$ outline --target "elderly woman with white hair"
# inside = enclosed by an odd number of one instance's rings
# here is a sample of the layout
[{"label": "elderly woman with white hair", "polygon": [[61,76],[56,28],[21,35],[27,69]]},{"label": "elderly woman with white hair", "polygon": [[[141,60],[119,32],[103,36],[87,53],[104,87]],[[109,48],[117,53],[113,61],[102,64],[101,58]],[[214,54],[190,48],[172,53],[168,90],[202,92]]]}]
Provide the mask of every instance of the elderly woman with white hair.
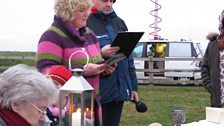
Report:
[{"label": "elderly woman with white hair", "polygon": [[36,70],[26,65],[21,64],[17,65],[16,65],[9,68],[0,75],[0,126],[36,126],[42,121],[44,121],[46,112],[45,111],[49,103],[53,102],[52,101],[55,97],[56,91],[57,91],[55,86],[52,81],[44,76]]}]

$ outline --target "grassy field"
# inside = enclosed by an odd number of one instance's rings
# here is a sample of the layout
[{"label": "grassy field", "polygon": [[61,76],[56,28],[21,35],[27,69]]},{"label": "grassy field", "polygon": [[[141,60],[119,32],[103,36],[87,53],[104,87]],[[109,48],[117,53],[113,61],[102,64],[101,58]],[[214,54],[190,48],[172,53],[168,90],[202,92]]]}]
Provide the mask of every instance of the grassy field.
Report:
[{"label": "grassy field", "polygon": [[[205,119],[205,107],[209,105],[209,94],[205,91],[203,87],[199,87],[195,86],[194,87],[186,86],[157,86],[139,85],[139,93],[140,99],[146,103],[148,107],[148,111],[144,113],[138,113],[135,109],[134,103],[129,102],[125,102],[125,103],[122,115],[121,122],[120,126],[149,126],[147,125],[154,122],[158,122],[165,126],[173,126],[173,123],[171,119],[171,111],[174,109],[183,109],[187,111],[186,118],[186,124],[193,121],[197,121]],[[21,63],[27,64],[33,66],[35,65],[35,61],[29,60],[10,60],[2,59],[0,62],[0,66],[10,66]],[[36,54],[33,52],[0,52],[0,56],[33,56]]]},{"label": "grassy field", "polygon": [[21,52],[17,51],[19,52],[15,51],[0,51],[0,56],[34,56],[35,54],[35,52]]},{"label": "grassy field", "polygon": [[135,109],[134,104],[129,102],[126,102],[124,107],[121,120],[121,125],[119,126],[149,126],[147,125],[154,122],[158,122],[160,123],[164,126],[172,126],[174,125],[171,118],[171,111],[174,109],[182,109],[186,110],[187,114],[186,115],[186,123],[192,122],[193,121],[197,121],[205,119],[205,107],[210,105],[209,104],[209,98],[210,98],[209,94],[205,91],[203,87],[199,87],[195,86],[194,87],[180,86],[154,86],[140,85],[139,88],[139,95],[142,101],[146,103],[148,107],[148,111],[144,113],[138,113]]},{"label": "grassy field", "polygon": [[[20,60],[4,59],[0,59],[0,69],[0,73],[4,71],[5,69],[6,68],[1,68],[3,66],[12,66],[18,64],[26,64],[32,66],[36,65],[35,64],[35,61],[33,60]],[[14,52],[0,51],[0,56],[35,56],[35,52]]]}]

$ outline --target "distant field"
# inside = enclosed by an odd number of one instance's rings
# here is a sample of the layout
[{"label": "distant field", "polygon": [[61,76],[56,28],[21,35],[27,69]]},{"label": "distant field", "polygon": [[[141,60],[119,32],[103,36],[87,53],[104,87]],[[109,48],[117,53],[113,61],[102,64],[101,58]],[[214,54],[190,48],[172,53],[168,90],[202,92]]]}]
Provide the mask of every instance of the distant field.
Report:
[{"label": "distant field", "polygon": [[0,51],[0,56],[35,56],[35,52],[26,52],[12,51]]},{"label": "distant field", "polygon": [[[35,61],[33,60],[20,60],[4,59],[0,59],[0,72],[4,71],[6,68],[7,67],[12,66],[18,64],[26,64],[32,66],[36,65],[35,64]],[[35,52],[1,52],[0,50],[0,56],[35,56]]]}]

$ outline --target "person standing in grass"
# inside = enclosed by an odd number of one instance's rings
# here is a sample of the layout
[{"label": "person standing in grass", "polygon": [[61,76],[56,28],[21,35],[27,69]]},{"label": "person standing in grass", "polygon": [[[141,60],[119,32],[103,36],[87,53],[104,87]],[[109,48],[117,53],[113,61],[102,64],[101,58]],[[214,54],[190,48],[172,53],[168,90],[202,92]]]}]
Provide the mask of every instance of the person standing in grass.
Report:
[{"label": "person standing in grass", "polygon": [[224,9],[219,17],[219,34],[209,34],[207,37],[210,41],[207,47],[203,60],[202,69],[201,67],[201,72],[203,83],[203,85],[207,91],[211,94],[211,107],[224,107]]},{"label": "person standing in grass", "polygon": [[[122,112],[124,101],[133,100],[138,101],[138,95],[137,90],[138,86],[136,73],[134,63],[133,55],[131,54],[130,56],[117,63],[117,66],[115,70],[111,75],[104,77],[100,79],[99,93],[102,106],[102,117],[104,126],[119,126],[121,114]],[[113,5],[116,0],[93,0],[93,6],[91,10],[91,13],[87,21],[87,26],[93,30],[97,37],[99,41],[101,49],[101,53],[104,59],[108,59],[118,51],[118,49],[110,46],[115,38],[116,34],[120,31],[128,31],[127,27],[124,21],[119,17],[118,17],[113,9]]]},{"label": "person standing in grass", "polygon": [[86,27],[86,22],[89,15],[92,4],[91,0],[55,0],[54,8],[55,12],[54,20],[52,24],[42,35],[39,41],[37,51],[36,62],[36,66],[38,70],[44,74],[46,74],[50,69],[56,65],[62,65],[66,67],[66,68],[71,67],[71,69],[79,68],[84,69],[83,75],[84,77],[94,89],[95,94],[99,85],[99,79],[100,75],[105,76],[109,75],[113,72],[116,67],[116,64],[108,65],[103,64],[99,64],[103,59],[100,50],[99,43],[95,35],[92,30]]}]

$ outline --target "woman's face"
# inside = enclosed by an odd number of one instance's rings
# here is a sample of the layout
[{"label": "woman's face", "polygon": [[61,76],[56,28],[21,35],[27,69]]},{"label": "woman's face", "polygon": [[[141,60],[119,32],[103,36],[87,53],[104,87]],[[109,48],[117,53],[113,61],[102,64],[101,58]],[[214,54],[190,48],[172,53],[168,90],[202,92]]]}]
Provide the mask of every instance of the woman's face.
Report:
[{"label": "woman's face", "polygon": [[89,15],[90,11],[89,8],[80,8],[75,11],[73,16],[74,18],[72,22],[75,27],[77,28],[81,28],[85,26],[86,26],[87,19]]},{"label": "woman's face", "polygon": [[23,104],[19,104],[15,105],[18,106],[13,108],[15,109],[12,109],[22,117],[29,123],[33,126],[37,126],[39,122],[43,122],[45,118],[45,114],[48,103],[47,100],[41,99],[42,100],[38,100],[38,102],[28,103],[30,102],[25,103],[25,105]]}]

